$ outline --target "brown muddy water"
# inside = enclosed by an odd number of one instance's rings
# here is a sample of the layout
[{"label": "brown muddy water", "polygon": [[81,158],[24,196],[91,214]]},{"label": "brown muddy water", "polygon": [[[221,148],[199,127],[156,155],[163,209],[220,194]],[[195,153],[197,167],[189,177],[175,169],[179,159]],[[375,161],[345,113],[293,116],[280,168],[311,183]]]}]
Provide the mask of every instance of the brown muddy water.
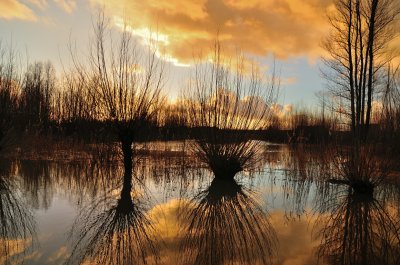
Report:
[{"label": "brown muddy water", "polygon": [[132,179],[127,179],[120,165],[99,163],[85,159],[70,161],[4,159],[0,161],[0,264],[213,264],[283,264],[287,265],[316,264],[400,264],[399,186],[394,181],[382,181],[373,189],[373,194],[358,192],[343,183],[328,181],[337,167],[321,157],[318,150],[308,151],[291,149],[286,145],[263,144],[263,154],[258,166],[253,172],[241,172],[232,181],[214,179],[211,173],[194,158],[182,151],[185,145],[180,142],[153,143],[135,159],[135,166]]}]

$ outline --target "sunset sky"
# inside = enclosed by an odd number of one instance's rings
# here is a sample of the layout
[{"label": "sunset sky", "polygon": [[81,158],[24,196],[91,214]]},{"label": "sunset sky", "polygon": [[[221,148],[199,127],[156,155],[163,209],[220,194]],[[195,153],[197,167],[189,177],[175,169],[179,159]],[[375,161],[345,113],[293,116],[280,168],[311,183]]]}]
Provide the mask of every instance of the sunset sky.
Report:
[{"label": "sunset sky", "polygon": [[320,76],[320,57],[323,52],[320,47],[321,39],[329,30],[326,15],[332,8],[332,0],[199,0],[195,1],[179,0],[158,1],[114,0],[0,0],[0,39],[4,42],[13,44],[23,54],[28,53],[29,61],[42,60],[51,60],[56,67],[58,72],[62,73],[62,64],[67,65],[70,59],[68,51],[68,43],[75,42],[81,51],[86,51],[93,21],[99,8],[104,8],[116,30],[121,30],[122,21],[127,21],[133,34],[144,44],[149,32],[158,32],[158,48],[168,54],[169,76],[167,90],[171,98],[176,97],[189,70],[193,55],[205,50],[209,50],[218,35],[223,46],[239,48],[244,53],[254,59],[266,70],[270,64],[274,55],[281,75],[282,84],[279,103],[304,106],[317,105],[316,92],[324,89],[324,81]]}]

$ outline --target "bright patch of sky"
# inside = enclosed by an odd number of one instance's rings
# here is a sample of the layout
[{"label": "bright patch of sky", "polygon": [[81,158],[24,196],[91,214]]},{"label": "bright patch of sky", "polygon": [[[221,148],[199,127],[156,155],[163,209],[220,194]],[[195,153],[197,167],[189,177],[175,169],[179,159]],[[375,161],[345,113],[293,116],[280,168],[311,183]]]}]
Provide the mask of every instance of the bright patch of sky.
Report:
[{"label": "bright patch of sky", "polygon": [[[223,44],[236,45],[246,53],[255,57],[262,67],[269,68],[273,62],[268,54],[277,53],[276,67],[279,72],[281,80],[281,86],[279,104],[291,104],[303,106],[318,106],[315,93],[324,88],[324,82],[320,75],[319,69],[320,65],[316,51],[319,47],[307,43],[296,35],[286,40],[294,40],[289,49],[286,56],[281,56],[285,51],[277,46],[281,40],[276,40],[277,44],[270,44],[271,49],[268,53],[268,42],[274,41],[261,36],[259,41],[265,41],[264,46],[260,46],[256,41],[245,39],[246,31],[238,32],[239,28],[232,29],[232,23],[247,25],[245,8],[253,7],[234,4],[228,1],[222,6],[214,6],[204,2],[204,10],[200,12],[198,6],[188,5],[188,9],[192,8],[199,11],[199,15],[187,20],[181,17],[185,14],[164,14],[154,18],[156,24],[143,25],[150,17],[144,17],[140,24],[131,22],[127,27],[142,45],[155,45],[158,57],[163,58],[167,63],[168,80],[165,90],[169,98],[176,99],[184,87],[191,69],[188,57],[197,51],[210,46],[216,34],[210,34],[216,29],[210,29],[205,20],[211,13],[218,9],[231,15],[240,16],[242,20],[232,20],[227,17],[226,27],[221,29],[220,36]],[[63,66],[67,68],[71,65],[70,45],[74,46],[80,57],[87,55],[92,28],[96,17],[96,11],[99,6],[98,1],[78,0],[34,0],[25,1],[7,0],[5,4],[0,5],[0,9],[7,9],[7,3],[22,5],[34,15],[34,19],[29,19],[28,15],[11,18],[0,17],[0,38],[3,42],[10,43],[24,56],[28,54],[29,62],[50,60],[55,66],[58,73],[63,73]],[[124,27],[122,18],[116,2],[114,9],[108,2],[103,5],[109,10],[108,14],[115,14],[110,19],[114,21],[115,31]],[[136,16],[128,17],[134,5],[125,1],[123,6],[126,17],[133,21]],[[329,5],[313,5],[311,0],[308,8],[322,8]],[[262,30],[253,29],[255,25],[248,34],[263,34]],[[303,14],[306,18],[315,20],[318,18]],[[153,6],[142,6],[154,12]],[[264,23],[259,13],[255,18]],[[274,15],[282,13],[282,9],[277,9]],[[294,5],[299,0],[286,1]],[[295,29],[281,28],[289,32]],[[205,28],[203,33],[201,27],[202,22]],[[275,30],[277,24],[269,30]],[[193,24],[198,19],[199,25]],[[296,42],[300,46],[295,49]],[[174,8],[169,4],[167,8]],[[156,34],[151,33],[154,28]]]}]

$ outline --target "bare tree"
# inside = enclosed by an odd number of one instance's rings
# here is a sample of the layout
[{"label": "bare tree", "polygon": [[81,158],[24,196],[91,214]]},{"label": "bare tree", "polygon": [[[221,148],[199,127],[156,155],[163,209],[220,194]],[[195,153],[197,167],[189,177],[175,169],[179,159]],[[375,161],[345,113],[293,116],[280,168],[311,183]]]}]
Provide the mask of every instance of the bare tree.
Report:
[{"label": "bare tree", "polygon": [[51,116],[53,99],[56,83],[55,70],[53,66],[50,62],[42,63],[44,62],[36,62],[30,65],[29,65],[24,78],[20,100],[20,107],[28,125],[38,125],[45,126],[49,123]]},{"label": "bare tree", "polygon": [[170,128],[175,127],[183,127],[188,126],[188,117],[187,113],[185,109],[185,105],[184,101],[179,101],[176,103],[172,104],[168,104],[163,107],[161,115],[159,115],[159,119],[158,124],[159,124],[164,127]]},{"label": "bare tree", "polygon": [[18,106],[18,95],[20,87],[20,75],[19,68],[17,62],[17,53],[12,47],[8,47],[0,42],[0,150],[6,146],[6,142],[10,142],[10,131],[13,126],[14,117]]},{"label": "bare tree", "polygon": [[93,27],[94,37],[90,47],[88,65],[80,64],[74,55],[75,67],[80,80],[84,82],[83,87],[88,90],[88,97],[94,100],[89,114],[96,119],[111,122],[120,143],[123,154],[126,171],[132,171],[133,142],[139,130],[145,126],[157,115],[162,98],[161,91],[165,81],[164,63],[157,58],[157,52],[151,44],[146,51],[141,50],[132,38],[132,35],[125,26],[116,45],[114,41],[115,35],[109,29],[104,13],[100,12],[97,21]]},{"label": "bare tree", "polygon": [[223,56],[220,43],[216,41],[210,62],[196,64],[194,75],[191,79],[185,96],[188,112],[189,124],[194,128],[198,128],[200,133],[193,147],[199,158],[212,170],[216,177],[223,178],[233,178],[235,174],[243,170],[252,168],[257,156],[259,143],[250,139],[248,132],[266,128],[269,124],[272,104],[276,97],[276,93],[279,86],[279,81],[275,74],[275,67],[271,76],[267,78],[261,75],[254,63],[247,70],[245,67],[245,59],[242,55],[237,57],[235,66],[231,59]]},{"label": "bare tree", "polygon": [[394,139],[393,144],[394,142],[398,149],[397,138],[396,132],[398,134],[400,127],[400,107],[398,103],[400,100],[400,65],[395,66],[391,63],[387,69],[386,77],[385,88],[382,98],[382,120],[383,118],[382,124],[387,135],[386,136],[390,139]]},{"label": "bare tree", "polygon": [[336,96],[343,98],[346,102],[346,113],[350,118],[352,132],[356,138],[366,138],[371,121],[372,103],[378,91],[380,73],[390,59],[389,46],[390,41],[397,35],[395,28],[400,9],[398,1],[394,0],[335,0],[336,12],[328,17],[332,28],[330,35],[323,41],[323,46],[330,55],[324,61],[326,68],[323,73],[329,84],[330,91]]},{"label": "bare tree", "polygon": [[87,87],[88,84],[90,87],[91,82],[87,81],[84,76],[80,75],[77,72],[73,71],[64,75],[62,79],[62,90],[58,91],[55,95],[55,101],[58,104],[54,104],[53,113],[53,118],[57,121],[61,123],[66,122],[71,122],[75,121],[82,120],[88,121],[94,118],[93,111],[95,108],[95,100]]}]

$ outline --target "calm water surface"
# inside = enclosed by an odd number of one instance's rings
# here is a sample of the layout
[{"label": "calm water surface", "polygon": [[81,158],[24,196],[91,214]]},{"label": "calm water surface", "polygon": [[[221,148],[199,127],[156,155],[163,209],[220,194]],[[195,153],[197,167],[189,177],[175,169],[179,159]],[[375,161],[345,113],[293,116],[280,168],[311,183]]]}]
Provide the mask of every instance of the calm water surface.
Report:
[{"label": "calm water surface", "polygon": [[318,162],[318,154],[293,150],[283,145],[265,144],[263,158],[256,172],[243,172],[231,181],[217,180],[193,158],[181,152],[183,143],[150,144],[148,154],[137,157],[133,177],[125,176],[120,166],[94,163],[89,160],[69,162],[14,160],[1,160],[0,165],[0,264],[287,264],[400,264],[399,253],[400,231],[398,186],[384,183],[374,190],[374,197],[356,194],[346,186],[331,184],[320,179],[322,164]]}]

